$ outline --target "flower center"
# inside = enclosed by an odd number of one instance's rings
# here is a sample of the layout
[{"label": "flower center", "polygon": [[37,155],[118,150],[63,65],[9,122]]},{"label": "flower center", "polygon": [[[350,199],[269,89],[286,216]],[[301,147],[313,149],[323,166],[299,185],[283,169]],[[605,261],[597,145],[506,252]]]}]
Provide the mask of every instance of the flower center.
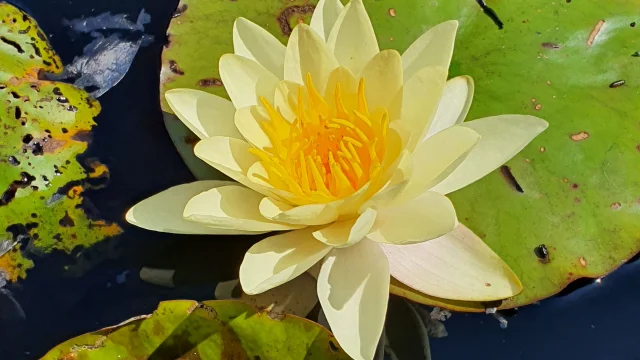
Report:
[{"label": "flower center", "polygon": [[275,188],[287,191],[313,202],[322,203],[346,197],[355,192],[368,182],[378,177],[381,171],[381,160],[384,156],[386,148],[386,139],[389,126],[389,117],[386,109],[378,108],[372,113],[369,109],[365,96],[365,78],[360,79],[356,94],[343,93],[340,82],[336,84],[333,93],[333,101],[323,98],[314,86],[311,76],[307,73],[305,86],[300,88],[297,95],[297,104],[290,104],[295,113],[295,119],[292,123],[288,121],[264,98],[260,99],[269,114],[269,121],[262,121],[260,125],[273,146],[262,149],[252,148],[250,152],[259,156],[268,176],[264,180]]}]

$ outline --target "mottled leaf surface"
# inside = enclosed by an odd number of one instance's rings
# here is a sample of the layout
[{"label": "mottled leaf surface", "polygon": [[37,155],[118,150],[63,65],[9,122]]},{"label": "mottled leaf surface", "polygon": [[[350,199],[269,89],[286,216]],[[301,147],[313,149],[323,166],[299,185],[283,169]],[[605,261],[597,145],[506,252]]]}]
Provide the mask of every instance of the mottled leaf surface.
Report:
[{"label": "mottled leaf surface", "polygon": [[84,200],[81,193],[89,186],[103,186],[108,178],[108,168],[92,159],[82,166],[75,157],[86,150],[91,129],[95,124],[93,119],[100,111],[100,105],[83,91],[68,84],[41,80],[39,76],[42,71],[59,73],[62,69],[60,60],[51,48],[44,34],[27,14],[6,3],[0,3],[0,191],[0,229],[7,231],[0,234],[0,239],[13,245],[8,252],[0,255],[0,269],[11,282],[25,277],[27,269],[33,266],[30,254],[44,255],[56,249],[69,253],[77,246],[88,246],[121,232],[117,225],[90,218],[83,209]]},{"label": "mottled leaf surface", "polygon": [[71,359],[84,360],[141,359],[193,359],[212,360],[223,359],[252,360],[256,359],[269,360],[345,360],[350,359],[339,346],[331,333],[323,327],[308,320],[291,315],[272,316],[266,311],[259,311],[247,304],[237,301],[206,301],[201,303],[185,300],[162,302],[153,314],[134,318],[118,325],[80,336],[62,343],[44,356],[43,360]]}]

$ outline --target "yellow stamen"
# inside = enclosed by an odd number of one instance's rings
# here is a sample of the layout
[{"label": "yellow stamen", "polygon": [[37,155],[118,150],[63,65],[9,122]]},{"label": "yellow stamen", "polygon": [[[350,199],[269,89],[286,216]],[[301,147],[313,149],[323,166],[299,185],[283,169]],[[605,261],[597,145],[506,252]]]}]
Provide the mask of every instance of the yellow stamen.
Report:
[{"label": "yellow stamen", "polygon": [[361,78],[359,82],[358,89],[357,99],[358,101],[358,110],[366,116],[368,117],[369,116],[369,112],[368,107],[366,100],[364,88],[365,88],[365,82],[364,78]]},{"label": "yellow stamen", "polygon": [[291,109],[295,112],[295,120],[290,123],[263,96],[259,99],[270,120],[259,121],[261,128],[272,144],[262,149],[252,148],[248,151],[260,160],[264,170],[253,174],[254,178],[269,184],[275,189],[291,193],[290,201],[298,205],[329,202],[351,195],[365,184],[378,179],[382,170],[381,160],[384,156],[387,142],[385,138],[388,131],[389,119],[386,109],[376,109],[375,117],[371,117],[365,94],[365,80],[360,79],[356,93],[343,93],[340,83],[336,84],[333,94],[333,103],[324,98],[317,90],[310,74],[305,75],[305,85],[300,87],[297,94],[297,105]]}]

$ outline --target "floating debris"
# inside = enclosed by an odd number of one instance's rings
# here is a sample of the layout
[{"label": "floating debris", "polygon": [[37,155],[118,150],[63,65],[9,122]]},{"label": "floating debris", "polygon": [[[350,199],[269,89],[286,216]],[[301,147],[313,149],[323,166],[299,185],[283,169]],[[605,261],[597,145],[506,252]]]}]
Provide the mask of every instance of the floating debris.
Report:
[{"label": "floating debris", "polygon": [[501,330],[502,329],[506,329],[508,326],[508,322],[505,317],[500,314],[496,312],[492,314],[499,322]]},{"label": "floating debris", "polygon": [[436,307],[431,311],[430,316],[430,318],[436,320],[441,321],[445,321],[451,317],[451,312],[445,309],[441,309],[440,307]]},{"label": "floating debris", "polygon": [[[144,34],[126,34],[114,33],[106,36],[96,30],[123,30],[139,33],[144,31],[144,26],[150,22],[150,15],[142,9],[135,24],[127,19],[125,14],[113,15],[108,12],[91,18],[72,20],[66,20],[66,24],[76,33],[88,33],[95,39],[83,49],[83,55],[74,59],[72,63],[66,66],[62,74],[47,74],[47,79],[54,80],[75,80],[73,85],[83,88],[89,92],[92,97],[97,98],[119,83],[128,71],[138,50],[152,41],[154,37]],[[70,106],[69,111],[77,110]]]},{"label": "floating debris", "polygon": [[609,85],[610,88],[616,88],[624,85],[627,82],[624,80],[617,80]]},{"label": "floating debris", "polygon": [[600,32],[605,23],[605,21],[604,20],[600,20],[594,27],[588,38],[587,42],[588,46],[592,46],[597,36]]}]

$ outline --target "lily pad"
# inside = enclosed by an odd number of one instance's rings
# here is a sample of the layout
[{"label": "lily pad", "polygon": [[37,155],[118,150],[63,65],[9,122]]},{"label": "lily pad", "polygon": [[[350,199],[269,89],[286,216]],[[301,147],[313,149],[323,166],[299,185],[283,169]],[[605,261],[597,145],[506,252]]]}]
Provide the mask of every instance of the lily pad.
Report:
[{"label": "lily pad", "polygon": [[[491,248],[507,262],[520,278],[525,289],[520,295],[496,304],[457,302],[426,296],[395,283],[391,291],[422,303],[464,311],[483,311],[487,307],[511,308],[525,305],[555,294],[578,277],[603,277],[640,251],[640,172],[633,169],[640,169],[640,123],[636,120],[640,98],[640,59],[635,55],[639,49],[640,26],[633,26],[638,5],[637,0],[617,0],[602,2],[528,0],[508,1],[481,1],[365,0],[381,47],[403,51],[428,28],[445,20],[456,19],[461,22],[449,77],[465,74],[474,77],[476,94],[468,119],[509,113],[534,115],[546,119],[551,127],[504,167],[472,185],[451,195],[461,221],[482,237]],[[308,16],[300,16],[313,2],[269,0],[257,2],[235,2],[224,0],[183,0],[168,30],[170,42],[163,55],[162,94],[170,88],[188,87],[226,96],[217,74],[217,60],[224,53],[232,52],[232,24],[236,17],[243,16],[262,26],[284,42],[288,28],[300,20],[308,22]],[[185,143],[185,135],[174,129],[183,129],[175,117],[166,117],[167,126],[183,157],[197,176],[219,176],[205,173]]]},{"label": "lily pad", "polygon": [[59,345],[44,356],[42,360],[73,359],[93,360],[130,359],[212,359],[312,360],[316,359],[339,360],[349,358],[341,349],[331,333],[323,327],[308,320],[291,315],[281,315],[271,317],[269,312],[259,311],[247,304],[237,301],[206,301],[201,303],[185,300],[162,302],[152,315],[139,316],[114,326],[76,337]]},{"label": "lily pad", "polygon": [[108,178],[108,168],[92,159],[84,167],[75,158],[84,152],[94,123],[93,119],[100,111],[100,105],[85,92],[68,84],[41,80],[40,72],[59,73],[62,69],[61,62],[34,20],[25,13],[6,3],[0,3],[0,124],[0,193],[0,227],[8,232],[0,235],[0,241],[9,245],[10,251],[0,255],[0,269],[10,281],[26,277],[26,270],[34,265],[27,253],[42,255],[58,249],[70,253],[76,246],[88,246],[121,232],[117,225],[91,218],[84,212],[82,192],[89,186],[102,186]]}]

